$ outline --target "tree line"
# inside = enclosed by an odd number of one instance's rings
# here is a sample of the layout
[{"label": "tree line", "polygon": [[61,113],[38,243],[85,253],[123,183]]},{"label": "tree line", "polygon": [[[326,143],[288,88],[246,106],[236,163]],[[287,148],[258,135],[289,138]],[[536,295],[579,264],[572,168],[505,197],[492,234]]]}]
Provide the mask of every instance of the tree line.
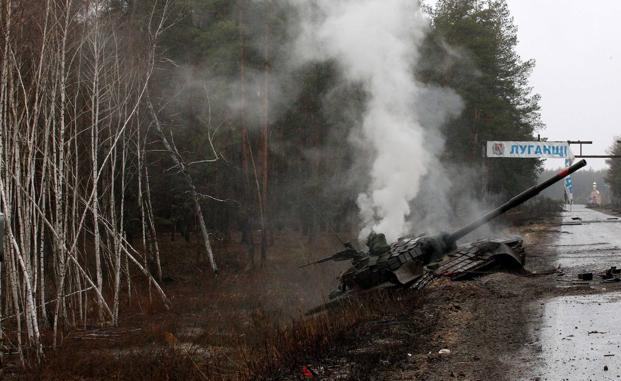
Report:
[{"label": "tree line", "polygon": [[[611,202],[616,208],[621,207],[621,159],[615,158],[611,159],[607,159],[607,163],[609,167],[606,178],[606,181],[609,187],[611,195]],[[621,156],[621,142],[618,138],[615,143],[611,147],[608,154],[615,156]]]},{"label": "tree line", "polygon": [[[577,172],[572,175],[573,187],[573,199],[575,204],[585,204],[587,203],[593,189],[593,183],[595,183],[602,197],[602,203],[607,204],[611,203],[611,190],[606,181],[608,170],[595,170],[591,169],[585,170],[584,169]],[[558,182],[541,193],[546,197],[561,201],[566,200],[565,182]],[[553,176],[559,170],[544,170],[539,177],[542,181]]]},{"label": "tree line", "polygon": [[[164,234],[199,240],[202,260],[218,272],[218,254],[212,238],[241,239],[249,251],[248,263],[267,258],[277,230],[299,230],[311,239],[321,230],[351,231],[357,227],[356,195],[362,190],[359,178],[348,179],[357,154],[347,140],[364,111],[365,92],[356,84],[347,84],[335,62],[318,62],[291,69],[286,66],[295,11],[287,2],[238,0],[49,0],[34,2],[1,0],[0,67],[0,194],[6,222],[5,257],[1,266],[2,298],[0,322],[14,339],[19,354],[42,355],[41,331],[52,328],[54,346],[61,330],[94,322],[118,323],[123,298],[131,300],[134,273],[166,304],[158,240]],[[505,1],[441,0],[429,10],[430,28],[415,75],[420,82],[454,89],[464,101],[463,114],[441,127],[446,142],[441,161],[459,171],[468,170],[468,190],[476,197],[505,196],[536,182],[539,160],[483,160],[482,149],[485,140],[530,140],[541,127],[538,96],[533,94],[527,80],[535,62],[522,60],[516,53],[517,31]],[[452,185],[451,193],[464,192],[464,183]]]}]

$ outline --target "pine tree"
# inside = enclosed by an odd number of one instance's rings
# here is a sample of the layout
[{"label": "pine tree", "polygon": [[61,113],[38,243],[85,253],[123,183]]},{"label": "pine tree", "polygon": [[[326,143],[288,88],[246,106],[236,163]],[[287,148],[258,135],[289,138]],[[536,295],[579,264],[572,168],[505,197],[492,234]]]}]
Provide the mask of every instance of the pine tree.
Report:
[{"label": "pine tree", "polygon": [[533,93],[528,81],[535,61],[523,61],[516,52],[517,38],[517,28],[514,23],[505,0],[483,2],[475,0],[441,0],[431,12],[432,20],[432,31],[426,49],[426,61],[421,65],[420,74],[422,79],[455,89],[465,102],[465,109],[461,117],[449,123],[444,132],[447,141],[445,159],[453,163],[469,162],[475,165],[483,175],[479,189],[493,193],[511,193],[535,182],[540,162],[536,160],[484,160],[482,153],[483,144],[488,140],[533,140],[534,132],[543,127],[540,116],[539,96]]}]

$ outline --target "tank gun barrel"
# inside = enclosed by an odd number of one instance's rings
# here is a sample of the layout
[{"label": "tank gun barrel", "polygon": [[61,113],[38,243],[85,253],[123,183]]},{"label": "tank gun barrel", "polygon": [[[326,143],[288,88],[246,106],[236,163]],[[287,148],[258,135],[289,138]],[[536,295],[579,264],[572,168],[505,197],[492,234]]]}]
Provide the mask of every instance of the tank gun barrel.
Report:
[{"label": "tank gun barrel", "polygon": [[447,237],[447,241],[453,243],[462,238],[466,235],[500,215],[520,205],[539,194],[540,192],[587,165],[586,161],[584,159],[560,171],[556,175],[545,181],[526,190],[512,198],[499,207],[490,211],[478,219],[451,234]]},{"label": "tank gun barrel", "polygon": [[304,268],[309,266],[323,263],[331,261],[344,261],[354,259],[362,255],[358,251],[357,252],[350,242],[344,244],[346,249],[335,254],[329,257],[325,258],[300,266],[299,268]]}]

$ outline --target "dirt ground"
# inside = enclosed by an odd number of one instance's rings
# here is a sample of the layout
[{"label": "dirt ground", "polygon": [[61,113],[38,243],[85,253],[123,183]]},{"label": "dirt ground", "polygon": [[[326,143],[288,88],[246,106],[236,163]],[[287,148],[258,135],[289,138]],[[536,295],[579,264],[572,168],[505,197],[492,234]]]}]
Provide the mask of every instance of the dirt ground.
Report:
[{"label": "dirt ground", "polygon": [[[339,344],[330,349],[326,355],[309,361],[308,368],[317,374],[316,378],[324,380],[446,380],[454,379],[471,380],[539,380],[536,370],[542,348],[537,338],[541,323],[544,301],[559,295],[578,295],[600,292],[591,287],[573,282],[559,269],[552,267],[556,254],[551,244],[560,232],[556,223],[528,225],[519,229],[525,239],[527,254],[526,267],[532,273],[528,276],[504,273],[491,274],[473,281],[457,282],[442,280],[435,282],[419,296],[404,291],[399,309],[388,313],[380,319],[365,322],[352,329]],[[303,379],[302,368],[298,368],[277,379]],[[618,286],[610,285],[608,291],[620,290]]]},{"label": "dirt ground", "polygon": [[[237,236],[227,243],[216,241],[214,247],[221,271],[216,277],[206,262],[196,259],[200,241],[195,238],[188,242],[179,237],[173,242],[166,235],[159,239],[164,277],[162,286],[172,304],[167,310],[156,293],[148,290],[144,276],[136,271],[132,276],[131,298],[125,298],[122,302],[119,327],[93,325],[84,327],[67,327],[61,332],[59,349],[51,350],[51,330],[43,330],[46,356],[40,367],[23,369],[15,356],[5,356],[0,367],[0,379],[98,380],[121,379],[167,380],[172,379],[255,379],[253,372],[273,369],[281,359],[269,357],[277,350],[267,351],[263,346],[275,340],[283,329],[301,318],[308,309],[322,304],[345,265],[300,269],[301,265],[320,258],[340,249],[340,244],[333,234],[320,234],[311,241],[299,233],[289,232],[275,234],[275,243],[270,249],[267,261],[262,265],[257,252],[255,268],[246,269],[249,262],[247,252]],[[319,322],[311,327],[317,331],[331,332]],[[340,322],[347,326],[353,319],[344,319]],[[293,346],[284,355],[288,356],[297,348]],[[257,365],[257,350],[262,360]]]},{"label": "dirt ground", "polygon": [[311,241],[297,234],[288,233],[278,237],[264,268],[243,271],[248,260],[243,248],[237,244],[219,248],[222,274],[214,278],[206,264],[196,263],[196,243],[162,241],[163,265],[167,277],[164,287],[173,305],[166,311],[154,296],[150,301],[136,276],[132,301],[126,300],[120,327],[89,327],[67,330],[58,351],[49,351],[41,367],[24,371],[15,364],[5,363],[2,378],[66,380],[102,379],[197,380],[319,379],[324,380],[491,380],[538,379],[532,370],[536,367],[541,346],[535,337],[541,322],[543,300],[556,296],[598,292],[590,288],[565,282],[552,265],[556,252],[551,244],[561,233],[557,220],[510,229],[507,234],[520,234],[524,239],[527,253],[526,266],[531,275],[495,273],[470,281],[437,280],[422,291],[405,290],[389,295],[381,295],[310,318],[302,316],[305,311],[322,303],[330,289],[336,284],[336,276],[347,265],[298,268],[301,264],[320,258],[340,247],[333,235],[327,234]]}]

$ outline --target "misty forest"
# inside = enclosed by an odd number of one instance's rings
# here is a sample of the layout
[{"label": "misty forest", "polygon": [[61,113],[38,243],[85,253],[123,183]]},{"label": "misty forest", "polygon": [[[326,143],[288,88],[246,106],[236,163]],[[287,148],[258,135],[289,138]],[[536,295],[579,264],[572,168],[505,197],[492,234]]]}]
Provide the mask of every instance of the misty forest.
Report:
[{"label": "misty forest", "polygon": [[[542,160],[486,160],[484,149],[487,140],[530,141],[546,135],[538,96],[528,82],[536,61],[517,55],[518,31],[505,0],[440,0],[432,6],[412,0],[234,0],[0,0],[0,203],[5,222],[3,260],[0,264],[0,348],[5,375],[52,379],[262,379],[299,367],[332,346],[342,332],[384,312],[371,307],[351,307],[336,317],[303,318],[304,311],[323,302],[343,267],[298,267],[338,251],[344,240],[362,248],[370,232],[383,233],[389,242],[414,233],[437,233],[455,228],[537,182],[543,170]],[[621,201],[621,165],[612,159],[610,169],[596,175],[609,203]],[[561,203],[540,197],[518,209],[531,216],[556,211]],[[586,175],[580,197],[586,198],[596,174]],[[563,199],[562,187],[546,195]],[[610,152],[621,153],[619,143]]]}]

